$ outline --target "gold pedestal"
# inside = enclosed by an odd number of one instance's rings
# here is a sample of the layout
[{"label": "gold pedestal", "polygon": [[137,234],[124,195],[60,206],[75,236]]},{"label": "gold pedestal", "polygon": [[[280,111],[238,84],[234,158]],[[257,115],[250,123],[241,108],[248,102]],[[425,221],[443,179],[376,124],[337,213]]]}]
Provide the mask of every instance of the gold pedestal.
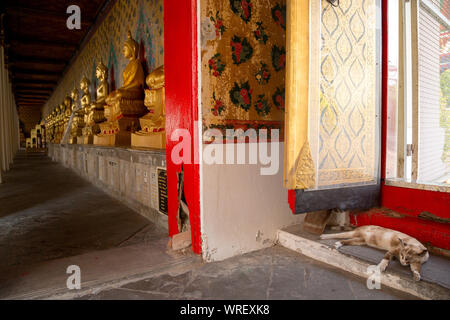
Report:
[{"label": "gold pedestal", "polygon": [[113,122],[107,122],[99,124],[101,133],[94,136],[93,142],[95,145],[110,146],[131,146],[131,136],[135,129],[137,125],[138,119],[137,117],[122,117],[121,119]]},{"label": "gold pedestal", "polygon": [[142,100],[121,98],[111,106],[107,106],[105,109],[105,115],[108,120],[117,119],[117,120],[99,123],[99,134],[94,135],[94,145],[111,146],[131,146],[131,134],[135,132],[139,122],[139,118],[147,111]]},{"label": "gold pedestal", "polygon": [[165,149],[166,147],[166,136],[165,131],[159,132],[154,132],[150,133],[142,131],[137,132],[131,135],[131,145],[134,147],[144,148]]},{"label": "gold pedestal", "polygon": [[93,144],[93,135],[89,135],[87,136],[83,136],[83,144],[87,145],[89,144]]}]

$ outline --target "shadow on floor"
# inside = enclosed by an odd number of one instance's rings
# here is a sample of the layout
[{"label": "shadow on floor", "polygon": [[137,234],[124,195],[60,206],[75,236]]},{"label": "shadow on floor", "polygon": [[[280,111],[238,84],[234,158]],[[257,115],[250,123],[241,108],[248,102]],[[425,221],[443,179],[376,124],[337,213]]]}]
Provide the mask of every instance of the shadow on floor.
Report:
[{"label": "shadow on floor", "polygon": [[[43,154],[27,154],[21,151],[16,158],[12,169],[5,175],[5,183],[0,186],[0,272],[11,269],[44,261],[78,255],[92,251],[117,247],[129,242],[135,234],[145,231],[148,236],[140,238],[147,241],[168,237],[166,231],[156,227],[143,217],[109,196],[62,165],[53,162]],[[134,240],[133,245],[140,241]]]}]

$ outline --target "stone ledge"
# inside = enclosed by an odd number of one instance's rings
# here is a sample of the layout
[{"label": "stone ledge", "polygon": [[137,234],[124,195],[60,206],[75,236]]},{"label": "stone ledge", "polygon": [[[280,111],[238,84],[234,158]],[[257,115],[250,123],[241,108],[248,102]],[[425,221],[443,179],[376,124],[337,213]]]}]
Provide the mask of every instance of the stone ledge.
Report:
[{"label": "stone ledge", "polygon": [[[371,275],[367,270],[371,264],[342,253],[327,245],[313,240],[302,237],[285,230],[278,230],[278,243],[287,248],[293,250],[311,258],[327,264],[366,279]],[[450,300],[450,290],[436,284],[427,282],[422,280],[418,282],[414,281],[411,276],[407,276],[389,271],[389,269],[381,275],[381,285],[389,287],[425,300]]]}]

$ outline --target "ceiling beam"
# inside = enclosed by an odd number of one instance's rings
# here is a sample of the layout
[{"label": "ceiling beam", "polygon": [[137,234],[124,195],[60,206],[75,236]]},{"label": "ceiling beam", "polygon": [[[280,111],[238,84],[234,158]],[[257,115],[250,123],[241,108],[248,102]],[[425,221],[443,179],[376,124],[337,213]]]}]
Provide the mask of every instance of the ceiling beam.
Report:
[{"label": "ceiling beam", "polygon": [[[7,13],[14,16],[26,16],[33,17],[38,16],[44,18],[48,21],[61,22],[66,22],[69,15],[64,12],[62,15],[61,12],[53,12],[51,11],[34,9],[21,7],[9,7],[5,9]],[[88,26],[92,24],[94,20],[87,18],[83,17],[81,20],[81,25]]]},{"label": "ceiling beam", "polygon": [[35,84],[45,84],[56,85],[57,83],[56,81],[50,80],[20,80],[22,81],[17,81],[13,82],[17,85],[19,85],[26,84],[24,85]]},{"label": "ceiling beam", "polygon": [[37,97],[33,98],[21,97],[17,97],[16,101],[21,102],[46,102],[44,101],[49,100],[45,97]]},{"label": "ceiling beam", "polygon": [[12,70],[13,74],[35,75],[39,75],[60,76],[61,74],[61,72],[55,71],[50,71],[42,70],[36,69],[38,70],[30,69],[26,69],[14,67]]},{"label": "ceiling beam", "polygon": [[16,93],[16,98],[47,98],[51,95],[47,94],[46,94],[38,93],[40,94],[32,93],[25,94],[23,93]]},{"label": "ceiling beam", "polygon": [[15,91],[16,93],[31,94],[35,93],[40,94],[51,94],[52,90],[53,89],[44,89],[46,88],[41,89],[37,88],[33,89],[21,88],[17,89],[17,87]]},{"label": "ceiling beam", "polygon": [[31,56],[14,55],[10,57],[10,63],[14,64],[15,63],[32,63],[41,64],[60,65],[64,65],[64,67],[67,63],[67,61],[63,59],[52,59],[39,57]]},{"label": "ceiling beam", "polygon": [[[13,87],[14,85],[21,88],[33,89],[38,88],[42,88],[53,89],[55,85],[53,84],[39,83],[26,83],[22,81],[13,83]],[[16,87],[14,87],[14,91],[15,89]]]},{"label": "ceiling beam", "polygon": [[58,80],[59,78],[59,76],[55,75],[35,74],[30,74],[14,73],[13,71],[12,76],[13,81],[30,80],[40,80],[38,81],[47,80]]},{"label": "ceiling beam", "polygon": [[8,39],[10,44],[15,46],[17,45],[21,45],[34,46],[33,50],[37,50],[35,49],[41,47],[54,48],[58,48],[56,49],[63,48],[69,50],[74,50],[77,48],[77,44],[73,43],[57,41],[48,41],[40,40],[35,38],[16,37]]}]

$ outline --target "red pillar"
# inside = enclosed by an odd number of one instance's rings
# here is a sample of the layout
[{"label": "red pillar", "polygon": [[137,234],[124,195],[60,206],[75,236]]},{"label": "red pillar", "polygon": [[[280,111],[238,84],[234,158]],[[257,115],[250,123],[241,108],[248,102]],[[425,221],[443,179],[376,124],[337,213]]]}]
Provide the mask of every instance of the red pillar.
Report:
[{"label": "red pillar", "polygon": [[[165,87],[166,129],[167,137],[166,145],[168,202],[169,228],[169,235],[172,236],[178,233],[176,215],[178,207],[177,174],[183,167],[184,173],[184,188],[186,200],[189,207],[192,237],[192,248],[195,253],[200,254],[201,250],[200,218],[199,165],[195,161],[198,157],[199,147],[196,127],[198,119],[198,105],[197,30],[197,0],[164,0],[164,28],[165,40],[164,44],[165,56]],[[179,141],[171,141],[171,134],[178,129],[186,129],[190,134],[190,161],[180,164],[176,164],[171,157],[172,151]]]}]

